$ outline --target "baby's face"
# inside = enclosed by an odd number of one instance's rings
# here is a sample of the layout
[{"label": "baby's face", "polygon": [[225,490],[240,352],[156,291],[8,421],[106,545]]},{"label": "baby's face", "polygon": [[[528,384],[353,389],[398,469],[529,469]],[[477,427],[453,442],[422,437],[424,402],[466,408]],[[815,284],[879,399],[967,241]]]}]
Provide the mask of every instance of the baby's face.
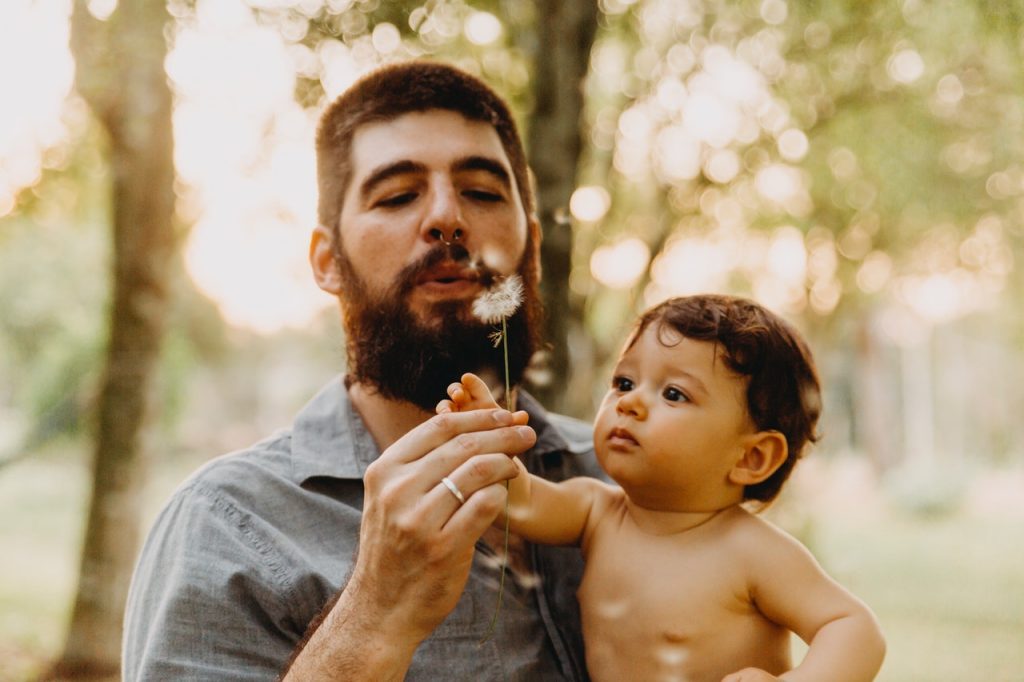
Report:
[{"label": "baby's face", "polygon": [[595,447],[600,464],[634,501],[645,507],[668,511],[704,511],[721,508],[732,502],[738,490],[727,480],[729,471],[743,455],[746,443],[757,430],[746,410],[746,380],[728,369],[715,343],[691,340],[653,323],[622,354],[613,373],[612,383],[599,409],[594,429]]}]

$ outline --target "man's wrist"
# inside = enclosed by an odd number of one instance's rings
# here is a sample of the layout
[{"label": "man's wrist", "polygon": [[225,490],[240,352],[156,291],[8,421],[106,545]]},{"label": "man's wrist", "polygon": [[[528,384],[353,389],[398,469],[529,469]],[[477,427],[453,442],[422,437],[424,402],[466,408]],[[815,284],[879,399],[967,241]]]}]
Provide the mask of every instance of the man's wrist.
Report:
[{"label": "man's wrist", "polygon": [[417,647],[422,640],[398,627],[388,628],[389,615],[364,606],[357,597],[351,584],[340,595],[296,657],[282,681],[313,679],[365,680],[370,681],[403,679]]}]

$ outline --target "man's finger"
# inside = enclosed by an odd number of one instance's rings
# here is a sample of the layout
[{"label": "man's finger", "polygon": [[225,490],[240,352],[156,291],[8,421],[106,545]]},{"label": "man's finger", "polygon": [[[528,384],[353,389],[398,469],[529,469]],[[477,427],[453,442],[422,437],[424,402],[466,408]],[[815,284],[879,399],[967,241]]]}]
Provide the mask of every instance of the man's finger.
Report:
[{"label": "man's finger", "polygon": [[[475,457],[445,476],[439,477],[432,487],[424,493],[418,511],[419,516],[430,525],[439,528],[446,525],[453,516],[482,490],[498,483],[504,489],[503,483],[517,474],[515,464],[505,454],[492,453]],[[480,509],[478,505],[471,509]]]},{"label": "man's finger", "polygon": [[[399,463],[415,461],[464,434],[478,433],[483,434],[496,430],[500,432],[505,431],[515,423],[516,417],[506,410],[500,409],[451,412],[436,415],[406,433],[382,454],[381,458]],[[485,452],[504,451],[496,447],[469,454],[479,454]]]},{"label": "man's finger", "polygon": [[442,532],[453,539],[459,549],[469,549],[495,521],[505,506],[507,491],[503,483],[496,483],[478,490],[462,505],[455,511],[444,525]]}]

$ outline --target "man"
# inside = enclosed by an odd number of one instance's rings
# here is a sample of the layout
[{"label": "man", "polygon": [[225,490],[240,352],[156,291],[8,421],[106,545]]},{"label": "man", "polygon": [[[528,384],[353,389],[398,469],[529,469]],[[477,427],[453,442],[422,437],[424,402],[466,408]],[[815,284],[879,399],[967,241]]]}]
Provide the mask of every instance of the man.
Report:
[{"label": "man", "polygon": [[503,410],[433,416],[433,408],[463,371],[481,371],[499,381],[504,363],[488,338],[491,328],[472,318],[472,301],[492,284],[517,273],[526,285],[525,305],[508,320],[511,380],[517,384],[536,345],[539,234],[521,141],[505,103],[482,82],[447,65],[413,62],[385,67],[360,80],[325,111],[317,136],[320,226],[313,231],[309,257],[318,286],[339,299],[347,339],[348,375],[329,384],[298,416],[291,430],[206,465],[178,490],[153,527],[137,567],[126,613],[124,679],[272,679],[287,667],[288,680],[493,679],[580,679],[585,677],[575,598],[581,567],[577,550],[511,543],[511,571],[493,635],[486,637],[497,603],[502,537],[490,527],[505,504],[505,481],[516,474],[510,455],[520,454],[532,471],[555,480],[594,471],[588,426],[546,413],[524,392],[517,396],[530,421]]}]

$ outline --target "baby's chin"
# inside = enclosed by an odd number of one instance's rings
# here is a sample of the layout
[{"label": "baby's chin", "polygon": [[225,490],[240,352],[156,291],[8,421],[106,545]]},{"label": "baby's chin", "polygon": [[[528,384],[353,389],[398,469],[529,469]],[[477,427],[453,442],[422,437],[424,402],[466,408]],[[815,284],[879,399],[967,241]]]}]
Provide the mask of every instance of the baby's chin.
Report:
[{"label": "baby's chin", "polygon": [[609,452],[607,446],[603,444],[596,444],[595,451],[599,464],[604,472],[620,487],[627,489],[643,485],[643,481],[637,479],[637,473],[630,471],[629,461],[625,461],[629,456],[616,452]]}]

